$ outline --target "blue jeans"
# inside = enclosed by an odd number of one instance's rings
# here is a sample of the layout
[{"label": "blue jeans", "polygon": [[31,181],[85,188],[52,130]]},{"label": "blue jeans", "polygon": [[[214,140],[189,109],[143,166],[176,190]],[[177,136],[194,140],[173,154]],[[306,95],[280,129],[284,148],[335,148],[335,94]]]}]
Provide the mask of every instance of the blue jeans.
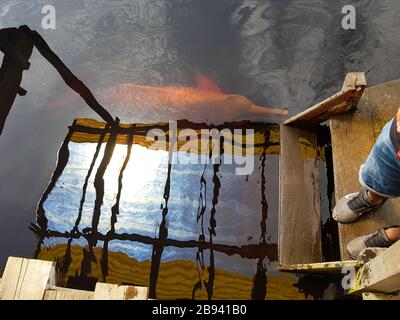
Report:
[{"label": "blue jeans", "polygon": [[[385,197],[400,197],[400,160],[397,158],[395,150],[390,139],[390,128],[393,120],[392,118],[384,127],[366,161],[360,168],[359,177],[360,184],[364,187],[378,195]],[[359,140],[363,140],[361,136]]]}]

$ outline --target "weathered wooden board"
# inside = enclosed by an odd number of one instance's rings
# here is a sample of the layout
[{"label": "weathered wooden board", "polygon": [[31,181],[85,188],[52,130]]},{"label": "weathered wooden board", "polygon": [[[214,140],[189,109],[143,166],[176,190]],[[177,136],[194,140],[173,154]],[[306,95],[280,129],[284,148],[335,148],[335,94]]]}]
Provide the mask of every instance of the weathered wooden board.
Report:
[{"label": "weathered wooden board", "polygon": [[292,117],[283,122],[283,124],[287,124],[303,126],[315,126],[335,115],[347,112],[351,109],[356,107],[363,93],[366,86],[365,74],[360,72],[355,72],[347,74],[341,90],[332,96]]},{"label": "weathered wooden board", "polygon": [[362,296],[363,300],[400,300],[400,295],[387,294],[383,294],[366,292],[367,293],[363,293]]},{"label": "weathered wooden board", "polygon": [[[358,105],[357,109],[354,113],[347,115],[341,115],[334,118],[330,121],[330,126],[332,141],[332,145],[336,201],[347,194],[359,191],[361,187],[358,176],[360,167],[367,158],[384,124],[394,116],[400,106],[400,80],[397,80],[372,87],[366,89]],[[349,256],[345,248],[348,242],[358,236],[371,233],[383,226],[388,226],[400,223],[400,199],[390,199],[377,213],[367,215],[352,223],[346,224],[339,224],[339,236],[341,255],[342,260],[348,260]]]},{"label": "weathered wooden board", "polygon": [[128,286],[113,284],[102,283],[98,282],[96,286],[93,298],[95,300],[148,300],[148,287],[142,287]]},{"label": "weathered wooden board", "polygon": [[58,287],[52,287],[46,290],[44,295],[43,300],[93,300],[94,294],[94,292],[90,291],[78,290],[66,288]]},{"label": "weathered wooden board", "polygon": [[301,264],[283,265],[279,265],[278,268],[281,271],[289,272],[314,273],[325,273],[330,272],[334,273],[341,272],[344,267],[354,267],[354,268],[358,266],[358,262],[355,260],[349,260],[347,261],[335,261],[329,262],[313,263]]},{"label": "weathered wooden board", "polygon": [[357,270],[355,278],[348,293],[376,292],[379,293],[392,293],[400,290],[400,240],[383,252],[380,253],[373,259],[363,265]]},{"label": "weathered wooden board", "polygon": [[55,286],[56,277],[55,270],[55,263],[50,261],[9,257],[2,277],[0,280],[0,300],[97,300],[147,300],[148,296],[148,287],[140,287],[124,285],[97,283],[95,291],[88,291],[65,288]]},{"label": "weathered wooden board", "polygon": [[320,197],[318,183],[318,164],[317,135],[314,129],[304,129],[281,125],[280,184],[279,234],[279,263],[282,265],[322,262],[321,233],[320,206]]},{"label": "weathered wooden board", "polygon": [[5,268],[0,286],[0,300],[39,300],[43,299],[47,285],[55,285],[55,267],[53,262],[47,261],[10,257],[9,258]]}]

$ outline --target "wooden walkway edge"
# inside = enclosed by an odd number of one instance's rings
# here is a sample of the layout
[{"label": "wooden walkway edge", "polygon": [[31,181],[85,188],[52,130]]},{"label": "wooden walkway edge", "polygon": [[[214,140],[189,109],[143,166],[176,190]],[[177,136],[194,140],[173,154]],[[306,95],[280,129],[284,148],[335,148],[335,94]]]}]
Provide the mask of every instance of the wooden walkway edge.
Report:
[{"label": "wooden walkway edge", "polygon": [[143,287],[103,283],[99,282],[96,284],[95,291],[89,291],[58,287],[55,285],[56,281],[55,263],[50,261],[46,261],[13,257],[9,257],[2,277],[0,281],[0,300],[148,300],[148,287]]},{"label": "wooden walkway edge", "polygon": [[318,272],[326,273],[330,272],[335,273],[341,273],[344,268],[352,267],[354,268],[358,267],[358,260],[348,260],[346,261],[336,261],[316,263],[301,264],[281,265],[278,266],[279,271],[291,272],[300,273],[298,272],[305,273],[320,273]]},{"label": "wooden walkway edge", "polygon": [[400,240],[389,248],[377,255],[376,257],[362,265],[357,271],[351,286],[348,292],[350,294],[359,294],[365,292],[373,292],[383,294],[389,294],[400,291]]}]

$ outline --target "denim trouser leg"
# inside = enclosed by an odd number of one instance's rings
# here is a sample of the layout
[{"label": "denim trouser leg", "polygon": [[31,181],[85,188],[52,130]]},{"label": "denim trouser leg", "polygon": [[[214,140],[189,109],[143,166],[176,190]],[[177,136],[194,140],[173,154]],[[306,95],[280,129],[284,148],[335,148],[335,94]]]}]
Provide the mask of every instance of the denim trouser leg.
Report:
[{"label": "denim trouser leg", "polygon": [[[384,197],[400,197],[400,161],[397,157],[390,139],[390,129],[393,119],[385,125],[376,142],[365,163],[360,167],[359,178],[361,185],[375,193]],[[362,141],[362,137],[360,137],[361,143]]]}]

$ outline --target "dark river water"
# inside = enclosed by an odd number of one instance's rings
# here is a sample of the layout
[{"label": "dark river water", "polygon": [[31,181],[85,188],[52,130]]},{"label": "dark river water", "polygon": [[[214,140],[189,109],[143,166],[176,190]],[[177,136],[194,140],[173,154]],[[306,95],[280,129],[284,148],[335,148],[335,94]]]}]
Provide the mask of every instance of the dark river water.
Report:
[{"label": "dark river water", "polygon": [[[400,34],[398,30],[400,3],[394,0],[352,0],[356,13],[356,30],[342,29],[342,8],[349,1],[309,0],[198,0],[48,1],[56,8],[56,30],[44,30],[41,26],[43,2],[34,0],[16,1],[0,1],[0,27],[13,27],[25,24],[38,31],[71,70],[89,87],[112,114],[120,117],[122,123],[157,119],[158,113],[144,113],[139,102],[135,111],[128,111],[119,105],[108,101],[104,92],[121,84],[167,87],[194,88],[202,85],[224,93],[244,96],[258,106],[270,106],[288,109],[293,115],[339,90],[347,72],[362,71],[366,73],[368,86],[399,78],[400,70]],[[221,187],[214,241],[227,246],[256,245],[265,240],[272,248],[264,260],[247,258],[239,253],[229,254],[204,250],[204,258],[200,259],[198,247],[179,247],[183,242],[198,239],[203,227],[196,218],[203,167],[173,170],[170,204],[168,222],[169,237],[177,242],[155,253],[151,241],[124,241],[120,239],[107,242],[108,272],[104,267],[104,241],[98,241],[92,251],[83,238],[53,237],[44,240],[38,253],[38,238],[28,228],[36,219],[36,208],[56,166],[57,153],[74,118],[84,117],[98,118],[75,94],[70,91],[50,64],[34,50],[30,70],[24,73],[22,85],[28,92],[26,96],[17,98],[0,140],[0,266],[4,266],[8,255],[56,259],[63,270],[63,285],[91,288],[96,280],[143,285],[152,284],[158,298],[303,298],[294,285],[297,278],[276,273],[276,253],[278,202],[278,156],[270,154],[265,161],[257,157],[254,173],[246,178],[234,177],[226,167],[219,172]],[[130,183],[131,194],[122,199],[120,217],[115,227],[117,231],[153,238],[159,236],[167,168],[163,160],[140,149],[137,154],[143,158],[131,170],[132,177],[139,177],[140,184]],[[81,189],[96,145],[90,144],[84,149],[70,141],[71,155],[66,170],[45,204],[50,229],[60,232],[70,231],[76,221]],[[208,195],[206,235],[210,234],[208,223],[215,193],[214,171],[211,167],[206,170]],[[106,186],[110,188],[103,210],[109,209],[116,191],[116,177],[120,164],[116,163],[115,170]],[[84,229],[93,210],[93,191],[89,187],[80,227]],[[265,231],[261,228],[265,203],[269,203]],[[157,276],[154,281],[154,254],[159,255]],[[108,225],[100,219],[98,230],[106,234]],[[115,161],[123,161],[124,150],[114,154]],[[223,108],[223,114],[230,120],[230,111]],[[209,118],[204,111],[204,122]]]}]

